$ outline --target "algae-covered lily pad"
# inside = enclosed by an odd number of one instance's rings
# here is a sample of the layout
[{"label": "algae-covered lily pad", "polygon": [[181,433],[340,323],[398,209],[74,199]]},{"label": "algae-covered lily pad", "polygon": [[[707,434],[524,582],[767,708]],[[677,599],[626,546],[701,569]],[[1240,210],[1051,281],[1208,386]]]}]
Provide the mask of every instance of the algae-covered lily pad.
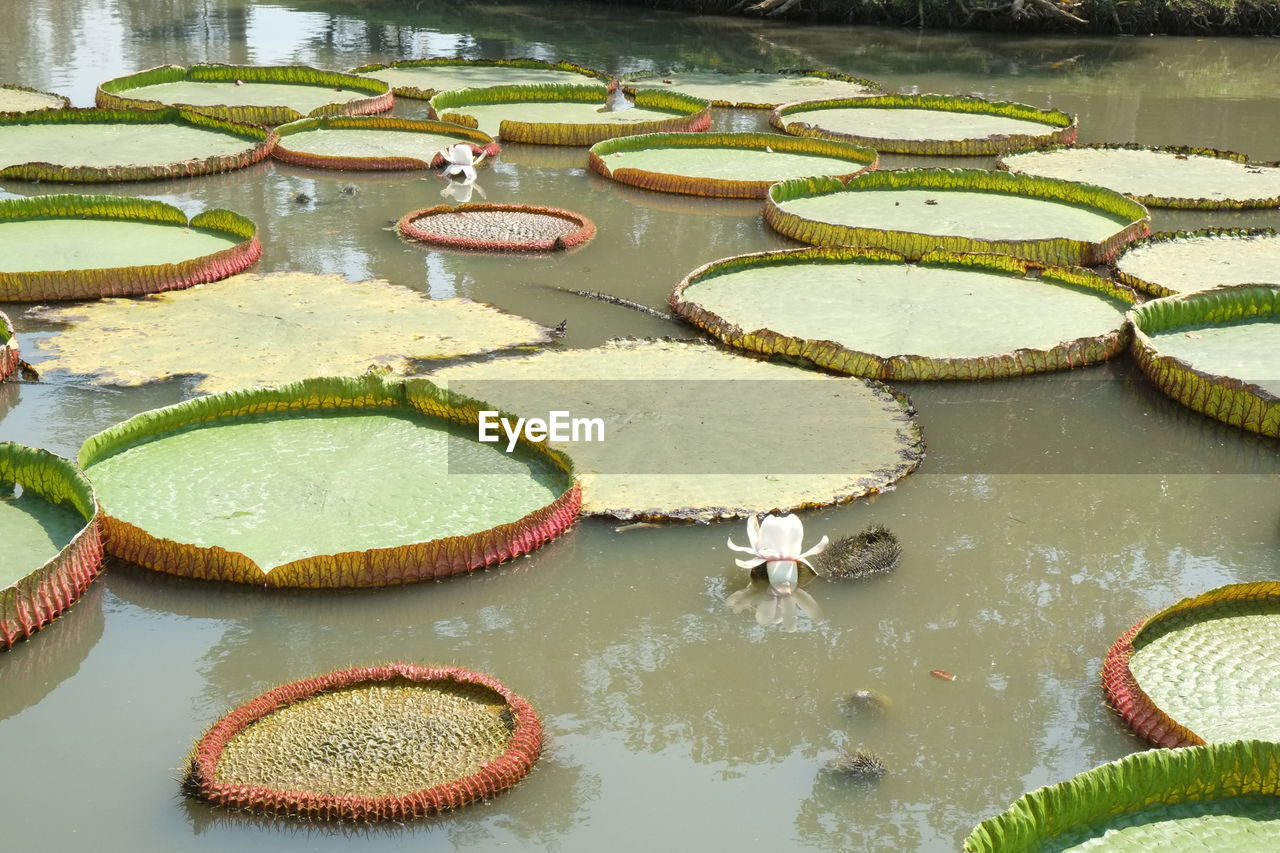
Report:
[{"label": "algae-covered lily pad", "polygon": [[581,497],[567,457],[539,443],[519,442],[511,452],[477,440],[478,411],[489,407],[421,380],[402,380],[369,374],[354,378],[319,378],[274,388],[220,393],[143,413],[86,440],[78,458],[98,490],[109,552],[145,567],[174,574],[275,586],[316,587],[381,586],[445,577],[502,562],[535,549],[570,527],[577,515]]},{"label": "algae-covered lily pad", "polygon": [[514,85],[561,84],[579,84],[611,80],[607,73],[566,62],[550,62],[528,58],[491,60],[481,59],[433,58],[434,59],[394,61],[390,63],[366,65],[351,69],[349,73],[358,74],[384,81],[393,87],[396,95],[416,99],[429,99],[439,92],[449,90]]},{"label": "algae-covered lily pad", "polygon": [[1158,297],[1205,290],[1224,285],[1251,283],[1280,284],[1280,235],[1271,229],[1207,229],[1194,232],[1161,232],[1128,247],[1114,260],[1117,280]]},{"label": "algae-covered lily pad", "polygon": [[915,265],[888,251],[845,248],[814,248],[747,255],[715,261],[691,273],[675,289],[670,302],[677,313],[731,345],[756,352],[799,357],[841,372],[887,380],[988,379],[1082,366],[1117,355],[1127,342],[1123,313],[1133,301],[1130,292],[1086,270],[1046,268],[1032,279],[1033,264],[1004,256],[930,254]]},{"label": "algae-covered lily pad", "polygon": [[191,111],[170,108],[150,111],[81,109],[50,110],[15,116],[0,116],[0,178],[46,181],[110,182],[200,175],[227,171],[251,165],[267,156],[275,142],[274,136],[261,128],[228,122]]},{"label": "algae-covered lily pad", "polygon": [[271,153],[277,159],[298,165],[345,170],[400,170],[433,168],[442,164],[441,150],[460,143],[470,145],[474,151],[496,157],[500,148],[490,136],[473,129],[443,122],[413,120],[374,116],[337,116],[302,119],[276,128],[281,140]]},{"label": "algae-covered lily pad", "polygon": [[224,807],[321,820],[392,821],[432,814],[490,797],[516,784],[529,772],[542,750],[542,725],[532,706],[492,677],[458,668],[395,663],[335,672],[278,687],[225,715],[198,741],[188,763],[184,787],[188,793]]},{"label": "algae-covered lily pad", "polygon": [[1159,746],[1176,747],[1252,738],[1280,741],[1280,618],[1280,582],[1230,584],[1181,601],[1135,625],[1111,646],[1101,676],[1109,701],[1136,733]]},{"label": "algae-covered lily pad", "polygon": [[0,311],[0,382],[8,377],[18,368],[20,360],[19,345],[10,320],[4,313]]},{"label": "algae-covered lily pad", "polygon": [[609,91],[604,85],[528,85],[459,90],[439,93],[431,99],[431,115],[440,120],[477,128],[504,141],[554,145],[584,146],[620,136],[669,131],[703,131],[710,125],[710,103],[704,99],[675,92],[640,92],[629,109],[609,110]]},{"label": "algae-covered lily pad", "polygon": [[27,113],[42,110],[66,108],[70,106],[70,100],[63,96],[13,84],[0,84],[0,113]]},{"label": "algae-covered lily pad", "polygon": [[1107,851],[1111,853],[1137,853],[1141,851],[1202,851],[1220,853],[1273,850],[1280,847],[1280,745],[1258,739],[1173,750],[1149,750],[1133,754],[1078,775],[1067,781],[1035,790],[1016,800],[1006,812],[981,822],[964,842],[964,853],[1065,853],[1069,851]]},{"label": "algae-covered lily pad", "polygon": [[1233,209],[1280,207],[1280,168],[1275,164],[1253,164],[1242,154],[1204,149],[1097,145],[1059,148],[1005,155],[998,165],[1012,172],[1083,182],[1107,187],[1153,207],[1201,209]]},{"label": "algae-covered lily pad", "polygon": [[788,134],[843,139],[884,152],[930,155],[980,156],[1033,147],[1069,143],[1075,140],[1077,128],[1075,118],[1061,111],[1040,109],[1024,104],[988,101],[978,98],[935,95],[890,95],[866,98],[836,98],[781,105],[771,113],[770,122]]},{"label": "algae-covered lily pad", "polygon": [[586,432],[549,443],[571,453],[584,489],[584,511],[608,516],[707,520],[836,503],[879,492],[915,468],[922,455],[921,439],[907,402],[876,382],[825,375],[728,353],[703,342],[616,341],[594,349],[552,352],[442,369],[432,378],[463,394],[481,395],[506,410],[524,413],[567,412],[570,418],[601,419],[603,436]]},{"label": "algae-covered lily pad", "polygon": [[915,259],[935,250],[1006,254],[1044,263],[1064,265],[1091,265],[1105,262],[1124,245],[1150,233],[1147,209],[1122,195],[1103,188],[1066,181],[979,170],[913,169],[869,172],[844,183],[832,177],[788,180],[772,186],[765,207],[765,221],[784,235],[815,245],[879,246]]},{"label": "algae-covered lily pad", "polygon": [[262,252],[254,223],[225,209],[211,209],[189,219],[179,208],[158,201],[117,196],[51,195],[0,200],[0,301],[68,300],[130,295],[180,289],[234,275],[255,263]]},{"label": "algae-covered lily pad", "polygon": [[387,83],[365,77],[303,66],[242,66],[206,64],[187,67],[171,65],[154,68],[106,81],[99,86],[96,96],[97,107],[118,109],[155,109],[165,105],[190,108],[222,119],[249,124],[273,126],[311,116],[344,114],[357,115],[385,112],[391,108],[394,97]]},{"label": "algae-covered lily pad", "polygon": [[629,75],[623,81],[624,89],[633,92],[654,91],[677,91],[709,100],[714,106],[756,109],[770,109],[789,102],[827,98],[849,98],[877,95],[881,90],[880,85],[871,81],[835,72],[807,70],[781,71],[771,73],[758,71],[730,72],[689,70],[664,73],[644,73]]},{"label": "algae-covered lily pad", "polygon": [[6,649],[45,626],[76,601],[101,570],[102,550],[94,493],[87,479],[70,461],[41,450],[9,442],[0,443],[0,650]]},{"label": "algae-covered lily pad", "polygon": [[1153,300],[1131,310],[1129,317],[1134,329],[1132,352],[1145,373],[1163,392],[1190,408],[1243,429],[1280,438],[1280,285],[1239,285]]},{"label": "algae-covered lily pad", "polygon": [[620,182],[659,191],[722,197],[763,198],[771,184],[784,179],[816,175],[827,175],[847,179],[877,167],[877,152],[847,143],[823,140],[790,138],[766,133],[731,133],[709,134],[663,133],[623,137],[595,144],[589,151],[589,165],[596,172]]},{"label": "algae-covered lily pad", "polygon": [[208,286],[142,299],[115,299],[41,312],[44,319],[72,325],[41,343],[52,359],[41,364],[42,370],[92,375],[100,383],[135,385],[183,376],[201,377],[194,390],[204,393],[281,384],[308,377],[359,373],[374,365],[404,372],[412,360],[448,358],[546,342],[551,331],[533,322],[466,299],[432,300],[415,291],[381,281],[349,282],[337,275],[286,273],[262,276],[242,275]]}]

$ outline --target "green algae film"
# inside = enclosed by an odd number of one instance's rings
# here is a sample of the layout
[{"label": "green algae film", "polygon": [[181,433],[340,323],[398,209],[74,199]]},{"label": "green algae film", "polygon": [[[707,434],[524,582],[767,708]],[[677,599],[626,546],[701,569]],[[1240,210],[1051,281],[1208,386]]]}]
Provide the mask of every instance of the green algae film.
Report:
[{"label": "green algae film", "polygon": [[941,358],[968,358],[988,356],[1024,348],[1050,348],[1062,342],[1107,334],[1123,324],[1123,307],[1102,295],[1038,280],[964,270],[883,264],[783,264],[744,269],[711,277],[688,287],[684,297],[748,332],[763,329],[802,339],[833,341],[847,348],[884,357],[912,354]]},{"label": "green algae film", "polygon": [[788,122],[800,121],[821,129],[864,137],[909,140],[942,140],[953,141],[1019,134],[1042,135],[1058,129],[1056,125],[1001,116],[927,109],[850,107],[788,112],[783,119]]},{"label": "green algae film", "polygon": [[1124,814],[1103,822],[1059,836],[1046,842],[1036,853],[1139,853],[1143,851],[1201,851],[1205,853],[1259,853],[1280,848],[1280,812],[1276,797],[1249,795],[1216,800],[1154,807]]},{"label": "green algae film", "polygon": [[671,147],[646,149],[606,155],[602,158],[610,170],[631,169],[693,177],[727,180],[780,180],[818,175],[844,175],[866,167],[867,163],[816,155],[739,148],[693,147]]},{"label": "green algae film", "polygon": [[6,588],[32,572],[57,555],[85,525],[85,519],[76,512],[49,502],[29,491],[14,499],[0,499],[0,589]]},{"label": "green algae film", "polygon": [[620,111],[600,112],[605,103],[601,102],[524,102],[464,105],[440,109],[443,114],[463,114],[473,117],[477,122],[479,130],[497,138],[502,121],[557,124],[590,124],[620,126],[642,122],[681,118],[685,113],[636,107]]},{"label": "green algae film", "polygon": [[72,270],[145,266],[181,262],[227,250],[237,246],[242,238],[200,229],[160,223],[91,219],[35,219],[0,221],[0,271],[8,273],[36,272],[53,269]]},{"label": "green algae film", "polygon": [[1280,396],[1280,316],[1269,319],[1200,327],[1183,327],[1151,335],[1151,340],[1159,353],[1180,359],[1196,369],[1210,374],[1228,377],[1255,384],[1275,395]]},{"label": "green algae film", "polygon": [[113,92],[117,97],[155,101],[164,104],[202,106],[237,106],[288,107],[305,114],[324,106],[369,97],[369,93],[343,87],[246,81],[238,84],[234,81],[218,82],[179,81],[170,83],[161,83]]},{"label": "green algae film", "polygon": [[495,445],[476,442],[474,427],[446,427],[440,422],[408,415],[325,413],[316,416],[254,417],[222,421],[178,431],[127,449],[88,468],[104,511],[155,536],[205,547],[217,546],[246,554],[265,570],[304,557],[396,546],[473,533],[516,520],[554,501],[563,489],[563,474],[539,459],[505,454]]},{"label": "green algae film", "polygon": [[107,124],[15,125],[0,127],[0,168],[34,162],[46,162],[64,166],[106,167],[128,165],[150,165],[241,154],[255,146],[253,142],[220,132],[181,124]]}]

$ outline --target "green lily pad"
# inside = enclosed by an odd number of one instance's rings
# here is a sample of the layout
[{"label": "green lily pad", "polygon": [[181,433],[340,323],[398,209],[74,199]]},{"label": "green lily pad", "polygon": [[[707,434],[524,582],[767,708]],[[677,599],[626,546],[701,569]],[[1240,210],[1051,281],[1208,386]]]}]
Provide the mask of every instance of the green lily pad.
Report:
[{"label": "green lily pad", "polygon": [[252,165],[268,155],[276,139],[260,128],[234,124],[189,111],[174,109],[145,111],[52,109],[18,116],[0,116],[0,178],[45,181],[110,182],[200,175],[226,171]]},{"label": "green lily pad", "polygon": [[41,365],[42,371],[90,375],[99,383],[135,385],[183,376],[200,376],[194,390],[203,393],[276,385],[309,377],[360,373],[374,365],[407,372],[412,360],[449,358],[547,342],[551,331],[533,322],[466,299],[432,300],[413,290],[381,281],[347,282],[342,276],[287,273],[263,276],[241,275],[216,284],[138,300],[114,299],[42,312],[42,319],[71,325],[40,344],[53,357]]},{"label": "green lily pad", "polygon": [[27,113],[41,110],[64,109],[70,106],[70,100],[57,94],[44,92],[26,87],[8,84],[0,84],[0,113]]},{"label": "green lily pad", "polygon": [[1001,158],[999,166],[1012,172],[1088,183],[1110,188],[1152,207],[1207,209],[1232,209],[1280,207],[1280,168],[1275,164],[1253,164],[1242,154],[1191,148],[1151,148],[1097,145],[1059,148],[1007,155]]},{"label": "green lily pad", "polygon": [[1181,749],[1141,751],[1076,776],[1068,781],[1038,789],[1016,800],[1006,812],[982,822],[964,841],[964,853],[1065,853],[1069,851],[1211,851],[1218,853],[1273,850],[1280,846],[1280,744],[1247,740]]},{"label": "green lily pad", "polygon": [[6,314],[0,311],[0,382],[12,374],[18,367],[20,359],[19,345],[11,322]]},{"label": "green lily pad", "polygon": [[624,89],[631,93],[649,90],[680,92],[709,100],[714,106],[759,109],[771,109],[785,103],[826,98],[849,98],[877,95],[881,90],[880,85],[871,81],[835,72],[822,71],[728,72],[691,70],[627,75],[623,82]]},{"label": "green lily pad", "polygon": [[562,84],[572,85],[610,79],[609,74],[566,62],[549,62],[533,59],[501,59],[497,60],[437,58],[366,65],[351,69],[349,73],[375,78],[391,85],[396,96],[419,99],[429,99],[439,92],[449,90],[514,85]]},{"label": "green lily pad", "polygon": [[935,155],[981,156],[1033,147],[1074,142],[1077,130],[1075,118],[1058,110],[1044,110],[1022,104],[940,95],[889,95],[877,97],[828,99],[783,105],[771,113],[771,124],[789,134],[847,140],[883,152]]},{"label": "green lily pad", "polygon": [[254,264],[262,252],[254,223],[230,211],[213,209],[191,218],[172,205],[146,199],[111,196],[49,195],[0,200],[0,301],[68,300],[149,293],[183,288],[233,275]]},{"label": "green lily pad", "polygon": [[593,170],[617,181],[659,191],[722,197],[764,198],[770,185],[780,180],[811,175],[828,175],[847,179],[878,166],[876,151],[845,143],[820,140],[803,140],[762,133],[691,134],[665,133],[624,137],[595,144],[589,151],[589,164]]},{"label": "green lily pad", "polygon": [[115,109],[156,109],[163,105],[189,108],[226,120],[248,124],[274,126],[312,115],[360,115],[384,112],[391,108],[394,98],[387,84],[370,78],[301,66],[240,66],[207,64],[185,67],[173,65],[163,66],[112,79],[101,84],[96,93],[96,106]]},{"label": "green lily pad", "polygon": [[444,149],[460,143],[468,144],[489,156],[497,156],[499,147],[490,136],[475,130],[448,123],[372,116],[304,118],[276,128],[281,140],[271,152],[276,159],[299,165],[346,170],[378,170],[423,169],[438,167],[443,161],[438,155]]},{"label": "green lily pad", "polygon": [[603,441],[550,441],[550,446],[571,452],[584,489],[583,511],[622,518],[677,518],[703,521],[841,502],[882,491],[915,468],[921,459],[922,443],[906,402],[881,385],[860,379],[840,378],[734,355],[701,342],[616,341],[594,349],[550,352],[439,370],[431,378],[464,395],[483,394],[504,410],[541,417],[552,411],[567,411],[574,417],[603,419]]},{"label": "green lily pad", "polygon": [[1086,365],[1116,355],[1125,346],[1124,312],[1133,299],[1127,291],[1088,271],[1046,268],[1032,279],[1033,265],[1009,257],[932,254],[915,265],[888,251],[841,248],[819,248],[754,254],[719,260],[696,270],[677,286],[670,302],[677,313],[731,345],[756,352],[800,357],[840,372],[886,380],[989,379]]},{"label": "green lily pad", "polygon": [[529,85],[448,91],[436,95],[429,101],[433,118],[475,128],[506,141],[539,144],[584,146],[620,136],[669,131],[702,131],[710,125],[710,103],[704,99],[673,92],[640,92],[630,109],[611,111],[607,109],[608,89],[602,85]]},{"label": "green lily pad", "polygon": [[1243,429],[1280,438],[1280,286],[1240,285],[1153,300],[1133,309],[1129,318],[1135,330],[1132,352],[1147,376],[1165,393],[1193,409]]},{"label": "green lily pad", "polygon": [[76,601],[100,571],[102,553],[93,488],[72,463],[47,452],[8,442],[0,442],[0,540],[3,544],[3,558],[0,562],[0,651],[45,626]]},{"label": "green lily pad", "polygon": [[526,442],[516,454],[476,440],[477,401],[446,393],[422,380],[403,381],[370,374],[355,379],[320,378],[278,387],[218,394],[143,413],[86,441],[79,458],[97,488],[110,552],[140,565],[174,574],[278,586],[365,586],[397,584],[467,572],[527,553],[565,530],[578,514],[579,496],[567,457]]},{"label": "green lily pad", "polygon": [[1280,236],[1272,229],[1235,230],[1229,229],[1208,229],[1194,232],[1162,232],[1128,247],[1113,261],[1117,280],[1158,297],[1205,290],[1224,285],[1251,283],[1280,284]]},{"label": "green lily pad", "polygon": [[1006,254],[1055,265],[1093,265],[1106,261],[1124,245],[1149,233],[1149,216],[1143,206],[1107,189],[1058,180],[979,170],[915,169],[869,172],[844,183],[831,177],[784,181],[772,187],[765,207],[765,220],[783,235],[816,245],[880,246],[915,260],[934,250]]}]

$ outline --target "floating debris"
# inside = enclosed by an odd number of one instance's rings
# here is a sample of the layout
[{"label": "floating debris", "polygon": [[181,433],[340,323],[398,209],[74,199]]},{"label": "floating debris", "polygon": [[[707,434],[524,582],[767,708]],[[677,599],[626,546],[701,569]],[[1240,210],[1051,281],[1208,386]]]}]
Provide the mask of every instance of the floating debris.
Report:
[{"label": "floating debris", "polygon": [[888,572],[897,566],[901,556],[901,546],[895,535],[882,525],[875,525],[854,536],[838,538],[825,552],[813,558],[813,568],[818,575],[827,579],[859,579]]},{"label": "floating debris", "polygon": [[854,691],[842,701],[842,706],[847,713],[853,714],[866,712],[883,713],[891,708],[892,702],[888,696],[879,691],[871,689],[860,689]]},{"label": "floating debris", "polygon": [[954,681],[956,677],[954,674],[944,670],[931,670],[929,674],[936,678],[947,681]]}]

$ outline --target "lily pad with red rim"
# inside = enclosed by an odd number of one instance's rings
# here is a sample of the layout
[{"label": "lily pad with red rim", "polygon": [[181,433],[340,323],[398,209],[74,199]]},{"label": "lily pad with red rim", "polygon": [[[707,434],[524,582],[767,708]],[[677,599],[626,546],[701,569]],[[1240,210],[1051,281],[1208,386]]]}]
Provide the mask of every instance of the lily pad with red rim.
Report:
[{"label": "lily pad with red rim", "polygon": [[482,59],[434,58],[415,60],[405,60],[359,66],[348,72],[381,80],[392,86],[397,96],[418,99],[429,99],[442,91],[495,86],[551,84],[557,83],[573,85],[600,81],[607,82],[612,78],[606,73],[567,62],[555,62],[526,58],[489,60]]},{"label": "lily pad with red rim", "polygon": [[397,221],[397,231],[407,239],[449,248],[482,251],[525,252],[542,252],[572,248],[590,240],[596,232],[594,224],[584,216],[568,210],[528,205],[468,203],[459,205],[442,205],[410,212]]},{"label": "lily pad with red rim", "polygon": [[6,314],[0,311],[0,381],[5,380],[17,370],[20,361],[19,344],[11,322]]},{"label": "lily pad with red rim", "polygon": [[488,134],[450,123],[375,116],[304,118],[276,128],[281,140],[272,153],[275,158],[291,164],[330,169],[383,171],[436,168],[443,164],[441,150],[459,144],[467,144],[477,156],[497,157],[500,147]]},{"label": "lily pad with red rim", "polygon": [[847,98],[878,95],[882,89],[878,83],[838,72],[819,70],[785,70],[774,72],[751,71],[737,72],[690,70],[689,71],[647,72],[627,75],[623,80],[623,89],[634,94],[646,91],[675,91],[707,99],[713,106],[752,109],[770,109],[789,102],[825,98]]}]

